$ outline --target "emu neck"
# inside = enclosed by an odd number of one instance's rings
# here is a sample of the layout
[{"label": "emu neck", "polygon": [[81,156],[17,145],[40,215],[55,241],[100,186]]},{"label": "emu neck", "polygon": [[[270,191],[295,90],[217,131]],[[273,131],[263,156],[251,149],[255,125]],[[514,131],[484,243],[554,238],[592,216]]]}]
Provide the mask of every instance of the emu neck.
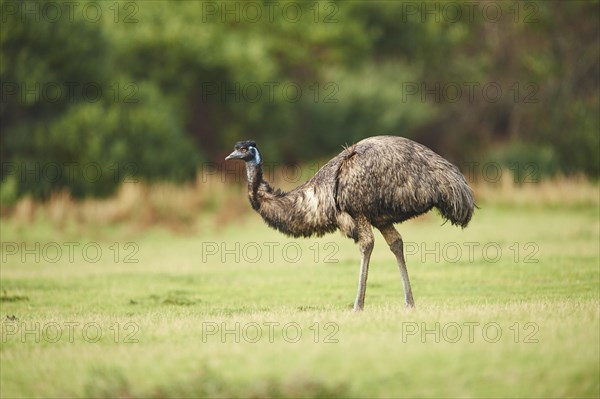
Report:
[{"label": "emu neck", "polygon": [[274,189],[263,179],[261,163],[247,162],[248,188],[248,196],[253,209],[258,212],[268,225],[288,235],[297,237],[304,236],[320,235],[337,230],[335,219],[335,205],[333,201],[333,196],[328,189],[329,185],[317,186],[308,182],[288,192]]},{"label": "emu neck", "polygon": [[265,189],[270,188],[267,182],[263,181],[262,164],[251,161],[246,163],[247,174],[248,184],[248,193],[251,205],[252,205],[253,209],[258,210],[260,207],[260,203],[259,192],[262,186],[266,186]]}]

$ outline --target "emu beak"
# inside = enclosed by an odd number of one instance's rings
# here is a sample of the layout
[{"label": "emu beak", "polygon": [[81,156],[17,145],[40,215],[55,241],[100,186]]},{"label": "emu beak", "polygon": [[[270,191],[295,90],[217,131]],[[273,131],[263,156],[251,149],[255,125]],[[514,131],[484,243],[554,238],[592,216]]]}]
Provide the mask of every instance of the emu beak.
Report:
[{"label": "emu beak", "polygon": [[225,160],[228,160],[237,158],[237,151],[234,151],[226,157]]}]

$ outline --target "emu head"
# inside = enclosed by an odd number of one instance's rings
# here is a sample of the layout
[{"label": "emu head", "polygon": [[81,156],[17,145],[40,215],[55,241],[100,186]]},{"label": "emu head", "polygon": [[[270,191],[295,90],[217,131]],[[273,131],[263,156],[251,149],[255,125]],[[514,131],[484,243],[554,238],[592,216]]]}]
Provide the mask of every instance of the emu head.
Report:
[{"label": "emu head", "polygon": [[235,144],[233,152],[225,158],[225,160],[236,159],[240,159],[247,162],[258,164],[262,164],[261,156],[256,146],[256,141],[246,140],[248,141],[241,141]]}]

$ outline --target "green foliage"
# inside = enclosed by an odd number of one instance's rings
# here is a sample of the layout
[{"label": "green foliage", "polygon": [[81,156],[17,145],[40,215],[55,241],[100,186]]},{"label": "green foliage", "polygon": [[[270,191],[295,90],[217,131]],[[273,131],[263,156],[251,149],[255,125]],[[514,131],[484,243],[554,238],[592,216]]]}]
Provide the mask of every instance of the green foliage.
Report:
[{"label": "green foliage", "polygon": [[560,169],[560,162],[553,147],[546,145],[536,145],[519,141],[514,141],[505,147],[495,149],[489,156],[490,161],[499,163],[507,169],[512,171],[514,175],[514,181],[519,183],[530,182],[539,182],[541,178],[555,175]]},{"label": "green foliage", "polygon": [[[17,195],[30,194],[38,198],[47,198],[52,192],[67,189],[76,197],[91,195],[109,195],[124,178],[180,180],[193,177],[199,157],[187,135],[175,103],[166,99],[156,83],[148,80],[133,80],[129,73],[120,69],[105,31],[84,18],[81,13],[73,12],[73,18],[61,18],[54,22],[43,16],[35,20],[35,13],[27,19],[17,11],[1,17],[7,22],[2,24],[2,127],[1,146],[3,182],[16,183]],[[31,10],[44,10],[45,2],[22,2],[18,6]],[[3,10],[18,3],[14,2],[2,2]],[[61,5],[64,16],[69,11],[65,3],[51,3]]]},{"label": "green foliage", "polygon": [[327,74],[327,81],[336,82],[322,91],[320,102],[309,100],[304,103],[308,114],[315,115],[306,124],[305,130],[316,132],[312,148],[334,148],[339,149],[341,144],[350,144],[369,136],[384,134],[400,135],[415,138],[413,129],[435,115],[437,109],[430,104],[414,100],[405,95],[405,82],[413,82],[419,74],[413,68],[400,62],[391,62],[379,65],[367,65],[360,70],[351,72],[341,69],[330,70]]},{"label": "green foliage", "polygon": [[[235,140],[255,138],[271,161],[294,161],[328,157],[342,145],[375,134],[397,134],[417,139],[456,161],[482,158],[495,143],[505,146],[514,141],[548,148],[556,159],[556,172],[600,174],[598,102],[599,51],[597,32],[599,2],[511,2],[480,4],[373,1],[315,1],[247,2],[207,1],[88,2],[2,1],[0,78],[2,83],[0,154],[3,162],[33,169],[36,164],[97,163],[104,173],[99,180],[16,178],[18,196],[29,193],[42,198],[57,190],[68,189],[77,196],[109,194],[123,178],[122,168],[142,179],[183,179],[192,176],[200,160],[221,161]],[[501,88],[502,96],[490,99],[483,90],[490,85]],[[538,162],[536,152],[522,152],[522,162]],[[101,17],[95,18],[85,7],[100,8]],[[2,180],[9,178],[12,168],[2,168]],[[494,18],[493,6],[501,8],[501,18]],[[60,7],[61,18],[53,17],[56,7]]]}]

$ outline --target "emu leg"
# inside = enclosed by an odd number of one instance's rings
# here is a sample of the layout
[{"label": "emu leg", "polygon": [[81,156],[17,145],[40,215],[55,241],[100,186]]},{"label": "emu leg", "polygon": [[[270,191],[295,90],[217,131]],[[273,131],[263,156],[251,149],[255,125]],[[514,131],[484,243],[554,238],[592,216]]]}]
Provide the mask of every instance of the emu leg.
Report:
[{"label": "emu leg", "polygon": [[414,301],[406,265],[405,263],[403,251],[403,244],[402,237],[394,227],[393,225],[388,225],[390,226],[380,227],[379,229],[397,260],[402,279],[405,297],[405,302],[407,307],[414,307]]},{"label": "emu leg", "polygon": [[366,220],[359,220],[357,224],[358,226],[358,243],[361,254],[360,275],[359,274],[358,290],[353,309],[355,312],[363,310],[365,297],[369,263],[371,254],[374,246],[374,237],[370,226]]}]

